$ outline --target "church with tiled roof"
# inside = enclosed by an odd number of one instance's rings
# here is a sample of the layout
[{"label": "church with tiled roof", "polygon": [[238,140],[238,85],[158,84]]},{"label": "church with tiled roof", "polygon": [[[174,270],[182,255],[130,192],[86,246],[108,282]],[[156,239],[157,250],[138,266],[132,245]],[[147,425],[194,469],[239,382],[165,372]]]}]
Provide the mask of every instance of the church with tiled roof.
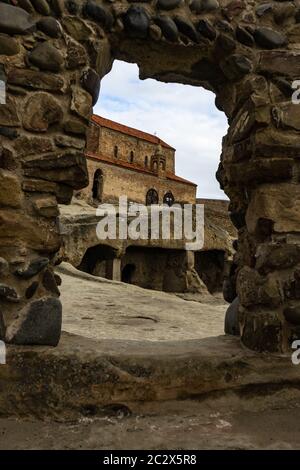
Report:
[{"label": "church with tiled roof", "polygon": [[117,203],[120,196],[127,196],[128,201],[150,205],[152,204],[195,203],[197,185],[175,174],[175,149],[155,135],[118,123],[97,115],[93,115],[90,122],[87,144],[86,156],[89,175],[89,186],[81,191],[81,196],[92,204],[107,203]]}]

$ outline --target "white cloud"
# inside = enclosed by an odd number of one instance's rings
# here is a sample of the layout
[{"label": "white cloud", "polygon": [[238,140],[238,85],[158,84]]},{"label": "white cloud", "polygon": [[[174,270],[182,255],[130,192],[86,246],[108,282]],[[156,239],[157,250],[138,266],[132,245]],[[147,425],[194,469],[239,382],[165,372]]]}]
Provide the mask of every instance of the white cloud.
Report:
[{"label": "white cloud", "polygon": [[198,197],[222,198],[226,197],[215,178],[215,173],[217,169],[220,157],[222,136],[226,134],[227,128],[227,121],[225,115],[216,109],[214,102],[214,95],[210,92],[203,89],[187,85],[173,84],[166,84],[150,79],[144,81],[138,80],[138,66],[118,61],[115,61],[112,71],[102,80],[100,98],[94,109],[94,112],[108,118],[153,134],[155,133],[161,138],[176,148],[176,170],[177,174],[198,184]]}]

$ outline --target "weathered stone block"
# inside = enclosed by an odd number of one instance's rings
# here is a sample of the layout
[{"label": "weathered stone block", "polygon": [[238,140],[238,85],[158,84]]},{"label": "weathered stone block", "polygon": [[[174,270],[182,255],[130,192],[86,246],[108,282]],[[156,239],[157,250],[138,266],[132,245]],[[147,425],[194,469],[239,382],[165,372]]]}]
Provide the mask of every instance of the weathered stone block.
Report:
[{"label": "weathered stone block", "polygon": [[280,32],[279,32],[267,27],[258,27],[254,32],[254,36],[255,40],[259,46],[264,47],[262,48],[272,49],[281,47],[287,44],[287,38]]},{"label": "weathered stone block", "polygon": [[260,54],[259,71],[270,75],[275,74],[292,77],[293,79],[299,77],[300,77],[300,53],[295,51],[282,50],[278,51],[270,51],[266,52],[262,51]]},{"label": "weathered stone block", "polygon": [[62,29],[60,24],[55,18],[49,17],[47,18],[42,18],[42,19],[38,21],[37,26],[39,30],[43,32],[47,35],[53,38],[57,38],[61,36],[62,33]]},{"label": "weathered stone block", "polygon": [[21,300],[20,299],[15,289],[5,284],[1,283],[0,284],[0,299],[3,301],[17,303]]},{"label": "weathered stone block", "polygon": [[45,155],[38,159],[28,160],[23,164],[24,168],[24,172],[26,176],[43,179],[47,181],[51,181],[64,184],[70,186],[75,189],[80,189],[88,184],[88,179],[86,163],[86,158],[82,152],[68,151],[69,152]]},{"label": "weathered stone block", "polygon": [[228,308],[225,315],[225,319],[224,330],[225,334],[234,335],[239,336],[240,334],[239,320],[238,318],[239,300],[237,296]]},{"label": "weathered stone block", "polygon": [[8,97],[6,103],[7,104],[4,104],[0,105],[0,125],[3,126],[12,127],[16,127],[20,125],[20,122],[15,101],[13,98]]},{"label": "weathered stone block", "polygon": [[283,352],[282,324],[277,313],[269,311],[259,311],[257,312],[244,312],[244,322],[241,336],[243,344],[253,350],[260,352],[264,351],[275,352]]},{"label": "weathered stone block", "polygon": [[279,105],[272,108],[272,117],[276,127],[281,128],[291,128],[296,130],[300,130],[300,106],[296,105],[291,102],[283,103]]},{"label": "weathered stone block", "polygon": [[292,177],[293,171],[293,162],[292,160],[281,158],[267,159],[260,158],[262,159],[255,159],[245,162],[232,164],[227,166],[227,172],[228,180],[238,186],[246,184],[252,186],[256,186],[260,183],[265,183],[275,181],[281,181],[288,180]]},{"label": "weathered stone block", "polygon": [[56,279],[52,271],[48,270],[46,270],[43,275],[42,282],[44,288],[56,296],[60,296],[60,292],[57,286]]},{"label": "weathered stone block", "polygon": [[108,30],[112,27],[114,21],[114,17],[113,16],[107,7],[101,5],[95,1],[91,0],[88,0],[84,8],[85,10],[86,15],[93,19],[104,28]]},{"label": "weathered stone block", "polygon": [[39,155],[43,153],[48,153],[55,149],[52,140],[46,138],[38,137],[33,137],[21,136],[16,140],[15,145],[15,150],[19,157],[27,157],[31,155]]},{"label": "weathered stone block", "polygon": [[19,180],[17,176],[10,171],[4,169],[0,169],[0,206],[7,206],[11,207],[16,208],[20,207],[22,202],[22,192]]},{"label": "weathered stone block", "polygon": [[23,191],[28,192],[35,192],[56,193],[57,189],[57,187],[56,183],[52,183],[47,181],[36,179],[25,179],[22,184],[22,187]]},{"label": "weathered stone block", "polygon": [[18,54],[20,49],[19,43],[13,38],[7,35],[1,34],[0,35],[0,55],[4,55],[11,56]]},{"label": "weathered stone block", "polygon": [[126,33],[129,35],[127,36],[143,39],[147,37],[149,32],[150,21],[149,16],[145,9],[139,6],[131,6],[125,15],[123,20]]},{"label": "weathered stone block", "polygon": [[256,255],[256,269],[262,273],[266,273],[275,270],[286,269],[295,265],[300,261],[300,247],[296,245],[288,244],[268,244],[264,245],[260,245],[258,251]]},{"label": "weathered stone block", "polygon": [[24,34],[33,29],[35,24],[33,19],[27,12],[20,8],[2,2],[0,5],[0,31],[5,33],[12,34]]},{"label": "weathered stone block", "polygon": [[47,224],[42,221],[24,214],[24,211],[16,211],[1,209],[0,212],[0,240],[1,246],[11,247],[15,249],[18,242],[17,234],[21,237],[22,243],[26,243],[27,247],[36,251],[41,251],[51,253],[57,252],[60,246],[60,236],[58,232],[58,228],[54,225]]},{"label": "weathered stone block", "polygon": [[228,136],[229,138],[229,143],[234,143],[243,140],[249,136],[254,126],[255,126],[255,129],[267,126],[270,122],[271,119],[270,114],[270,110],[269,106],[264,106],[256,107],[252,100],[250,98],[240,110],[237,115],[234,119],[231,125]]},{"label": "weathered stone block", "polygon": [[82,66],[86,64],[88,59],[87,54],[85,49],[82,45],[78,43],[73,40],[68,40],[68,46],[67,51],[66,64],[67,68],[72,69],[79,68],[77,67]]},{"label": "weathered stone block", "polygon": [[237,290],[240,302],[245,307],[251,307],[257,305],[277,306],[281,300],[279,289],[275,280],[270,277],[266,279],[261,276],[256,270],[245,266],[239,272],[237,276]]},{"label": "weathered stone block", "polygon": [[68,119],[64,124],[64,129],[66,133],[78,135],[84,135],[85,137],[87,130],[86,125],[81,122],[81,121],[74,119]]},{"label": "weathered stone block", "polygon": [[182,0],[158,0],[157,4],[158,8],[165,10],[171,10],[177,7],[181,4],[182,4]]},{"label": "weathered stone block", "polygon": [[85,146],[85,139],[82,139],[71,137],[64,135],[60,135],[55,137],[55,143],[58,147],[67,148],[74,148],[80,150],[82,150]]},{"label": "weathered stone block", "polygon": [[168,40],[172,42],[176,42],[178,39],[179,34],[178,29],[175,23],[172,18],[169,17],[164,15],[160,15],[154,18],[155,23],[160,27],[160,28],[164,37]]},{"label": "weathered stone block", "polygon": [[78,87],[73,87],[72,94],[71,110],[83,118],[88,119],[90,118],[92,111],[92,96],[84,90]]},{"label": "weathered stone block", "polygon": [[88,69],[88,70],[84,72],[81,78],[81,82],[83,87],[92,97],[92,105],[94,105],[97,103],[100,91],[100,77],[97,73],[97,72],[92,69]]},{"label": "weathered stone block", "polygon": [[34,301],[27,306],[19,313],[18,317],[13,323],[9,325],[6,331],[6,342],[15,344],[32,345],[43,345],[56,346],[60,340],[62,317],[62,308],[61,303],[57,298],[45,297],[41,299]]},{"label": "weathered stone block", "polygon": [[65,16],[62,22],[63,26],[69,35],[73,37],[75,40],[80,42],[83,41],[89,41],[90,39],[93,35],[93,31],[90,26],[81,19],[77,17],[73,16]]},{"label": "weathered stone block", "polygon": [[28,266],[24,269],[20,269],[16,270],[14,274],[18,277],[22,278],[23,279],[29,279],[33,277],[42,271],[49,263],[49,259],[45,257],[40,257],[30,262]]},{"label": "weathered stone block", "polygon": [[289,306],[284,309],[283,313],[286,320],[288,322],[294,325],[300,325],[300,306],[298,305],[292,305],[294,306]]}]

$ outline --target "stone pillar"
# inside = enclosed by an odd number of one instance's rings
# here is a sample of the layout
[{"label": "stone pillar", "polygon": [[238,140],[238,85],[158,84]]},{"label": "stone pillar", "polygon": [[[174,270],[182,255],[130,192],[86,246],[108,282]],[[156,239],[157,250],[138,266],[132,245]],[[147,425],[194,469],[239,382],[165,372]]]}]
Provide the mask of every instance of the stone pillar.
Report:
[{"label": "stone pillar", "polygon": [[119,258],[114,258],[112,259],[106,260],[106,275],[107,279],[109,279],[117,281],[121,281],[121,259]]},{"label": "stone pillar", "polygon": [[[261,53],[260,64],[261,74],[248,77],[231,90],[231,96],[236,96],[236,101],[227,105],[227,112],[231,115],[229,131],[223,142],[222,160],[218,172],[218,178],[231,200],[230,207],[232,220],[239,231],[238,250],[235,260],[237,267],[233,274],[236,281],[236,289],[239,299],[239,318],[242,342],[250,348],[259,351],[282,352],[288,351],[293,340],[300,337],[300,219],[299,150],[300,106],[291,102],[292,71],[295,66],[295,55],[287,51]],[[280,73],[287,75],[291,73],[290,82],[279,78]]]}]

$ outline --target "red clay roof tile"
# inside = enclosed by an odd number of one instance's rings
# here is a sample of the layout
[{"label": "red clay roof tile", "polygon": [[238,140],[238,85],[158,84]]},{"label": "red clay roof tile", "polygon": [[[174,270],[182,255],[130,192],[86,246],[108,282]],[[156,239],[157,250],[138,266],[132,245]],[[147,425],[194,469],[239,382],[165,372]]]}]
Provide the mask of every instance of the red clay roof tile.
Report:
[{"label": "red clay roof tile", "polygon": [[159,145],[159,144],[163,147],[170,149],[175,150],[175,149],[165,142],[156,136],[131,127],[127,126],[97,115],[93,115],[91,120],[98,125],[129,135],[133,137],[139,138],[154,144]]}]

